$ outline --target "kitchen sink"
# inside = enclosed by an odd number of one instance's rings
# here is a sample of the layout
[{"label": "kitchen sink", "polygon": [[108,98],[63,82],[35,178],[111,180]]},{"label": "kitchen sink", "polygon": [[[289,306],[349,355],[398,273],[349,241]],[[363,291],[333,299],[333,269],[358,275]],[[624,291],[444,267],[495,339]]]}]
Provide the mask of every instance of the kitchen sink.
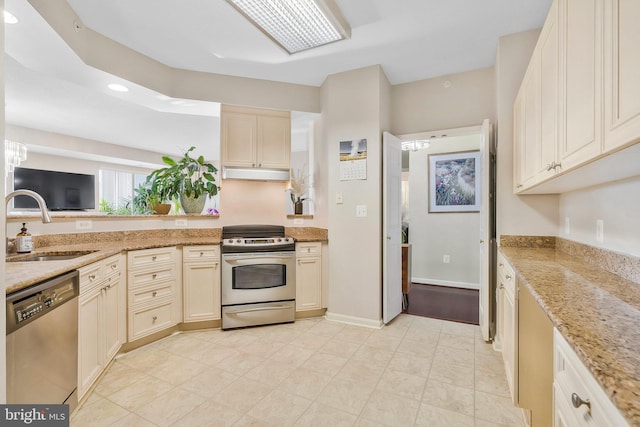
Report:
[{"label": "kitchen sink", "polygon": [[95,252],[96,251],[75,251],[71,252],[65,252],[45,253],[35,254],[27,256],[18,255],[6,259],[7,262],[17,262],[40,261],[50,261],[69,260]]}]

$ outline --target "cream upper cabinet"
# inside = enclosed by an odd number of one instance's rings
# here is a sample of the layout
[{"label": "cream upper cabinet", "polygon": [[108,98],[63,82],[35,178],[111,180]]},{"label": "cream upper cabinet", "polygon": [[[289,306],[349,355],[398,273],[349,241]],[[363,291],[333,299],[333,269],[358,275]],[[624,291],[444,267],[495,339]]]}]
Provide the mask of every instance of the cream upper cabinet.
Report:
[{"label": "cream upper cabinet", "polygon": [[559,35],[558,24],[558,5],[555,1],[551,7],[522,83],[519,93],[514,105],[514,134],[515,138],[514,161],[514,192],[525,190],[556,174],[559,167],[557,162],[559,130],[558,126],[559,104]]},{"label": "cream upper cabinet", "polygon": [[223,166],[232,167],[282,169],[290,169],[291,133],[291,125],[290,112],[239,107],[223,105],[221,112],[221,153]]},{"label": "cream upper cabinet", "polygon": [[563,61],[561,70],[563,95],[562,100],[562,117],[561,121],[563,133],[562,142],[560,146],[560,158],[562,170],[567,170],[586,162],[600,154],[602,150],[602,65],[603,12],[602,0],[559,0],[562,33],[561,49]]},{"label": "cream upper cabinet", "polygon": [[604,41],[604,112],[605,116],[604,125],[604,147],[605,151],[615,150],[638,141],[640,136],[640,27],[638,23],[640,19],[640,2],[636,0],[605,0]]}]

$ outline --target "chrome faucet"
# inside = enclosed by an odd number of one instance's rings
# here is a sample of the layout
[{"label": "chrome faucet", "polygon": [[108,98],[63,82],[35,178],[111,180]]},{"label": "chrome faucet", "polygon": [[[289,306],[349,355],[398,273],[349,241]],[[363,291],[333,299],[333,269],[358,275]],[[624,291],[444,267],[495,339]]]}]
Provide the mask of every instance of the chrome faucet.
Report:
[{"label": "chrome faucet", "polygon": [[42,197],[37,193],[31,190],[21,189],[12,192],[7,195],[5,199],[5,204],[8,205],[8,203],[12,198],[16,196],[21,195],[29,196],[36,200],[38,204],[41,211],[42,221],[44,223],[50,223],[52,220],[49,214],[48,209],[46,203]]},{"label": "chrome faucet", "polygon": [[[12,192],[7,195],[5,199],[5,205],[8,205],[9,202],[13,197],[21,195],[29,196],[36,200],[38,204],[41,211],[42,223],[50,223],[52,220],[47,208],[46,203],[42,197],[37,193],[31,190],[21,189]],[[11,242],[8,236],[6,238],[6,248],[7,254],[11,249],[13,244]]]}]

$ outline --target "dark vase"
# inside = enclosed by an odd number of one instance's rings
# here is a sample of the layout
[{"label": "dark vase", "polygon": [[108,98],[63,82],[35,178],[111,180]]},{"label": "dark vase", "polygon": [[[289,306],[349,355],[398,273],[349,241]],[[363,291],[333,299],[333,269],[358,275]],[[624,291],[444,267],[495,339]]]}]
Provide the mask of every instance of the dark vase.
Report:
[{"label": "dark vase", "polygon": [[294,214],[298,215],[302,215],[303,213],[303,205],[302,201],[298,200],[294,202]]}]

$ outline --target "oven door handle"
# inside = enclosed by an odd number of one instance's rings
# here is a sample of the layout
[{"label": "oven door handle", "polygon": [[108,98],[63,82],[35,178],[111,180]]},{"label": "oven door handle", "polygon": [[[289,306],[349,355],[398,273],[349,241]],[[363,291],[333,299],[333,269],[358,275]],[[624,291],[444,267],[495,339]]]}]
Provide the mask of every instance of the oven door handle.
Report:
[{"label": "oven door handle", "polygon": [[228,264],[239,265],[266,264],[277,264],[295,259],[295,255],[291,255],[275,256],[271,255],[267,256],[261,256],[251,255],[253,256],[233,257],[229,257],[223,256],[223,261]]},{"label": "oven door handle", "polygon": [[243,310],[240,310],[231,312],[227,312],[227,315],[234,315],[253,312],[264,311],[276,310],[280,310],[288,308],[289,307],[283,306],[271,306],[269,307],[260,307]]}]

